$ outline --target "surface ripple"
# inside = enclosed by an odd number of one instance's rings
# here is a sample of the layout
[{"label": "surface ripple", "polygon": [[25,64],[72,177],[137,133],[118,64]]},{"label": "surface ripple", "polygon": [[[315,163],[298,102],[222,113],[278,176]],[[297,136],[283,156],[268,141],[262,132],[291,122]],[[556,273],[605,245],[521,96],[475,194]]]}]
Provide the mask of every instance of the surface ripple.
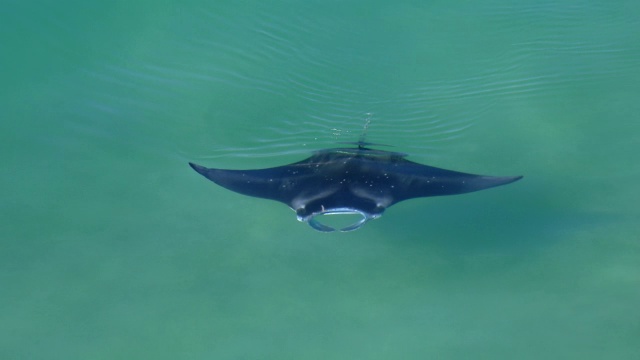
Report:
[{"label": "surface ripple", "polygon": [[[366,141],[394,145],[404,152],[436,155],[450,147],[463,146],[476,126],[500,129],[500,109],[552,98],[567,89],[620,77],[638,67],[638,58],[628,55],[638,48],[631,35],[618,31],[619,26],[634,27],[639,21],[623,11],[579,1],[561,6],[551,2],[506,5],[490,3],[432,13],[428,6],[392,7],[386,11],[363,14],[361,21],[334,15],[332,7],[309,4],[287,7],[258,6],[248,11],[216,5],[185,7],[179,11],[140,12],[131,25],[133,38],[115,38],[101,44],[91,43],[90,48],[94,56],[61,81],[74,95],[73,111],[77,116],[68,118],[68,128],[110,136],[131,145],[186,158],[275,157],[302,153],[361,138],[364,122],[370,122]],[[55,30],[71,36],[73,29],[52,9],[41,9],[28,21],[48,23]],[[50,49],[65,49],[65,44],[41,32]],[[436,28],[453,23],[468,27],[469,33]],[[75,54],[60,51],[62,64]],[[590,21],[597,29],[588,33],[582,31]],[[442,42],[441,35],[449,30],[449,42]],[[412,15],[422,20],[407,23]]]}]

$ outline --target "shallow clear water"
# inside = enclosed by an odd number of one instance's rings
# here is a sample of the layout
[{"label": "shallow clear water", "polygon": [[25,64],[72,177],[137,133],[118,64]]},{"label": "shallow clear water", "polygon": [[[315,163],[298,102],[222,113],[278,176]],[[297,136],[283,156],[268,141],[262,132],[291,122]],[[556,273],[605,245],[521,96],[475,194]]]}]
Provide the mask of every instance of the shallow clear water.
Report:
[{"label": "shallow clear water", "polygon": [[[293,359],[413,358],[628,359],[640,357],[640,243],[638,175],[640,68],[640,5],[632,1],[601,2],[573,1],[497,1],[450,4],[442,2],[220,2],[190,1],[179,4],[116,1],[103,4],[45,3],[37,5],[9,1],[0,15],[3,80],[0,84],[2,171],[0,287],[0,357],[8,359],[218,358]],[[522,181],[501,188],[460,196],[414,200],[398,204],[357,232],[324,235],[295,220],[295,214],[283,204],[241,196],[213,185],[188,168],[187,161],[220,168],[254,168],[286,164],[342,141],[357,141],[368,119],[367,140],[410,154],[410,160],[461,171],[497,175],[526,175]]]}]

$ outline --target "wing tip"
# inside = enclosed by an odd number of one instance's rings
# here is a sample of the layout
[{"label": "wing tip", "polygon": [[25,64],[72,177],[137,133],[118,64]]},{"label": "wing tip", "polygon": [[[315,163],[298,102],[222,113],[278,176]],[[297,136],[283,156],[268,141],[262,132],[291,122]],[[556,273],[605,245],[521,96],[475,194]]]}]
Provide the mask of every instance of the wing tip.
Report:
[{"label": "wing tip", "polygon": [[514,176],[496,177],[492,177],[496,180],[496,184],[493,186],[499,186],[506,185],[520,180],[525,176],[519,175],[518,176]]},{"label": "wing tip", "polygon": [[476,178],[476,181],[472,181],[468,182],[467,186],[466,191],[462,191],[461,193],[478,191],[505,185],[510,184],[519,180],[523,178],[523,176],[498,176],[500,177],[492,176],[480,176]]},{"label": "wing tip", "polygon": [[207,168],[191,162],[188,163],[192,169],[201,174],[204,175],[207,169]]}]

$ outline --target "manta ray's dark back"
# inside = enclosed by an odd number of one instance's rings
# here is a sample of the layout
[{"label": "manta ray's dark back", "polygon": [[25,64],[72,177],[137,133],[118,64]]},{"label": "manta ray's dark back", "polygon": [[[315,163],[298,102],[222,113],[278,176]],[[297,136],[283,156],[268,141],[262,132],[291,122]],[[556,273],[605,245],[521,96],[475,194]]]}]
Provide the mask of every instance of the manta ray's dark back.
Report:
[{"label": "manta ray's dark back", "polygon": [[309,158],[292,164],[271,168],[252,170],[231,170],[208,168],[190,163],[194,170],[219,185],[240,194],[274,200],[284,203],[296,211],[299,220],[310,223],[314,228],[323,231],[333,231],[334,229],[318,222],[316,218],[321,215],[342,214],[359,214],[364,218],[356,224],[340,230],[347,231],[357,229],[369,220],[381,216],[385,209],[396,203],[413,198],[459,194],[477,191],[507,184],[519,180],[523,176],[498,177],[469,174],[420,164],[405,159],[406,154],[401,153],[370,149],[363,146],[356,148],[339,148],[317,151]]}]

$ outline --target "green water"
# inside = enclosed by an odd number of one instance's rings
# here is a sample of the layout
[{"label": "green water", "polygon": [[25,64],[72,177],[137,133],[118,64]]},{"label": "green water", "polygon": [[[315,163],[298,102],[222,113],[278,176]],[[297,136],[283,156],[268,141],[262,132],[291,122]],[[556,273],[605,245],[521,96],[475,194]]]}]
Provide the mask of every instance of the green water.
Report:
[{"label": "green water", "polygon": [[[640,135],[640,3],[633,1],[491,1],[486,2],[338,1],[272,2],[106,2],[102,4],[66,2],[6,2],[0,15],[0,87],[1,210],[0,285],[0,359],[640,359],[640,233],[637,184]],[[295,220],[295,214],[283,204],[234,194],[207,181],[188,168],[187,161],[223,168],[253,168],[279,165],[305,158],[311,151],[358,139],[365,119],[371,119],[368,141],[394,145],[393,151],[409,152],[411,160],[455,170],[496,175],[524,175],[522,182],[468,195],[414,200],[398,204],[360,230],[345,234],[322,234]]]}]

